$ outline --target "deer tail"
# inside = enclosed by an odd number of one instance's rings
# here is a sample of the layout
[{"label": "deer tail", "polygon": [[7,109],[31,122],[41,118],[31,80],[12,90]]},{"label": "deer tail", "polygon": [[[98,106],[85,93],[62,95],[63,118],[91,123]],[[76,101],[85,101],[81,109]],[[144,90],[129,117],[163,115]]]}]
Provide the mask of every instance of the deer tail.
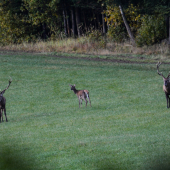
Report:
[{"label": "deer tail", "polygon": [[89,98],[89,95],[87,90],[84,90],[84,94],[85,93],[87,98]]}]

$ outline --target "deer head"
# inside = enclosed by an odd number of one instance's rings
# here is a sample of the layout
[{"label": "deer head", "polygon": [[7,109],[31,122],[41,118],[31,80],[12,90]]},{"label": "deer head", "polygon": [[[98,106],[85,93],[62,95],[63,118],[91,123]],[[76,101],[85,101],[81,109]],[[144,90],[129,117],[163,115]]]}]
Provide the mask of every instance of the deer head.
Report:
[{"label": "deer head", "polygon": [[75,84],[73,85],[69,85],[71,88],[71,90],[75,90]]},{"label": "deer head", "polygon": [[163,63],[159,62],[157,64],[157,71],[158,75],[162,76],[163,77],[164,85],[167,86],[165,87],[170,86],[170,79],[169,81],[170,72],[167,77],[164,77],[162,73],[162,72],[159,71],[159,66]]}]

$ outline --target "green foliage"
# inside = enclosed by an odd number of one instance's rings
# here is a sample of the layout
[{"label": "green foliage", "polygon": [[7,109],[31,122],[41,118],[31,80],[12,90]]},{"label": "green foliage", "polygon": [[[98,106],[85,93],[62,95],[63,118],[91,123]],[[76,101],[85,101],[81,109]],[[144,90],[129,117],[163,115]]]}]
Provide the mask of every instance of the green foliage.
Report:
[{"label": "green foliage", "polygon": [[107,34],[110,39],[112,39],[112,41],[118,42],[122,42],[128,37],[127,34],[125,27],[121,25],[120,26],[116,26],[116,27],[112,25],[109,27],[109,29],[108,34]]},{"label": "green foliage", "polygon": [[[55,18],[57,17],[56,10],[57,12],[57,8],[56,3],[51,0],[30,0],[23,0],[23,4],[21,10],[23,11],[27,11],[28,13],[28,15],[26,19],[25,17],[25,21],[32,24],[33,25],[38,25],[44,23],[48,24],[49,23]],[[55,5],[55,9],[54,7]]]},{"label": "green foliage", "polygon": [[20,0],[16,1],[11,1],[7,0],[0,3],[0,44],[4,45],[12,43],[20,43],[24,41],[29,42],[29,41],[33,41],[36,37],[35,35],[37,32],[35,34],[34,30],[35,31],[31,26],[30,24],[26,23],[23,19],[23,18],[26,14],[27,13],[22,13],[20,9],[21,5],[21,1]]},{"label": "green foliage", "polygon": [[88,34],[89,40],[90,42],[99,41],[101,40],[102,36],[102,32],[98,30],[91,29]]},{"label": "green foliage", "polygon": [[121,16],[120,11],[118,6],[110,7],[112,6],[107,6],[107,11],[106,9],[105,13],[107,17],[105,20],[106,20],[108,25],[109,25],[108,34],[107,32],[108,37],[110,37],[114,41],[119,42],[124,41],[122,40],[126,37],[124,37],[126,34],[126,32],[124,28],[123,21]]},{"label": "green foliage", "polygon": [[106,41],[102,34],[103,33],[99,30],[95,30],[91,29],[87,35],[88,35],[88,38],[91,43],[96,43],[95,46],[98,46],[94,48],[99,48],[97,49],[101,48],[105,48],[106,46]]},{"label": "green foliage", "polygon": [[166,30],[165,21],[163,16],[146,15],[145,15],[142,20],[142,24],[139,30],[138,29],[138,34],[136,38],[137,40],[137,44],[138,46],[147,45],[151,45],[162,40],[162,39],[166,38]]},{"label": "green foliage", "polygon": [[[0,4],[0,44],[4,45],[12,43],[30,42],[30,41],[34,42],[37,38],[42,37],[43,31],[47,30],[48,30],[49,34],[55,33],[56,32],[58,28],[56,28],[58,16],[56,13],[57,9],[56,5],[57,1],[46,0],[46,2],[42,1],[41,2],[36,0],[29,1],[25,0],[19,0],[13,1],[7,0],[5,1],[1,1]],[[43,26],[45,26],[44,30],[43,30]]]},{"label": "green foliage", "polygon": [[[106,9],[105,13],[107,16],[106,20],[107,20],[109,26],[108,35],[109,37],[113,39],[113,41],[120,42],[121,42],[126,38],[128,37],[126,29],[121,15],[120,10],[118,6],[114,6],[114,7],[107,6],[107,11]],[[141,23],[140,21],[141,15],[139,13],[139,7],[137,7],[132,4],[130,4],[125,10],[124,12],[127,20],[131,29],[134,35],[136,33],[138,28],[139,28]]]},{"label": "green foliage", "polygon": [[[2,0],[0,3],[0,44],[3,45],[13,43],[18,43],[34,41],[38,39],[43,39],[43,40],[48,38],[55,39],[62,36],[63,27],[63,11],[65,11],[67,20],[66,24],[68,29],[64,31],[69,33],[73,30],[72,25],[72,16],[76,15],[76,10],[80,11],[81,30],[88,30],[87,28],[95,25],[95,29],[99,29],[102,24],[101,12],[106,14],[105,22],[107,21],[109,30],[107,35],[114,41],[118,42],[122,42],[127,36],[127,32],[118,6],[121,2],[118,0],[90,0],[90,4],[88,0],[64,0],[66,1],[58,0]],[[157,14],[169,14],[170,9],[168,0],[161,0],[161,6],[159,0],[154,1],[154,0],[145,1],[143,0],[137,3],[133,0],[129,1],[123,0],[122,3],[124,8],[124,12],[130,27],[135,37],[137,32],[141,25],[141,15],[143,15],[150,12],[156,17]],[[106,46],[106,42],[104,41],[100,31],[90,32],[90,41],[100,41],[101,48]],[[156,42],[161,38],[160,34],[158,39],[154,40],[152,37],[152,42]],[[140,37],[139,44],[142,44],[141,39]],[[150,24],[152,26],[152,18]],[[76,23],[76,16],[74,20]],[[75,29],[77,26],[75,22]],[[76,29],[75,30],[75,34],[77,34]],[[140,30],[144,29],[143,26]],[[104,12],[103,9],[107,9]],[[143,25],[145,21],[142,21]],[[85,34],[89,34],[86,31]],[[153,43],[147,42],[149,44]]]}]

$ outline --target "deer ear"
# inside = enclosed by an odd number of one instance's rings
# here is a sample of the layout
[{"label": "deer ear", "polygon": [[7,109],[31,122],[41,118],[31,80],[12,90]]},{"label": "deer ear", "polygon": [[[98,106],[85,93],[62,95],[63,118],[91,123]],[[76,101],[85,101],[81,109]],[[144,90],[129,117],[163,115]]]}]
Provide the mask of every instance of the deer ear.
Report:
[{"label": "deer ear", "polygon": [[75,87],[75,84],[74,85]]}]

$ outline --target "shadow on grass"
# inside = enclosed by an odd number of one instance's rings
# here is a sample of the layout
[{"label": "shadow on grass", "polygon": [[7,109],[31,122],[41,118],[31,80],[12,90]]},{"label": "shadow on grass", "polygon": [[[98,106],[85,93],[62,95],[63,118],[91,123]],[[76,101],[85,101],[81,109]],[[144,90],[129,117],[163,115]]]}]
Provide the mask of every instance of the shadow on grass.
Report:
[{"label": "shadow on grass", "polygon": [[[41,165],[41,162],[37,160],[36,160],[34,155],[30,153],[29,148],[24,147],[20,146],[22,147],[12,145],[9,147],[4,147],[4,146],[0,148],[0,170],[30,170],[34,169],[36,170],[49,169],[45,166],[47,165]],[[55,165],[56,169],[61,169],[57,166],[59,165]]]},{"label": "shadow on grass", "polygon": [[123,162],[119,159],[102,159],[96,162],[94,165],[95,168],[93,169],[100,170],[127,170],[131,169],[131,170],[135,169],[142,170],[170,170],[170,154],[164,153],[166,154],[159,153],[158,151],[158,155],[153,158],[152,157],[148,158],[144,163],[143,161],[143,165],[139,166],[137,161],[133,163],[129,161],[130,162]]},{"label": "shadow on grass", "polygon": [[123,167],[122,164],[114,160],[105,159],[96,163],[96,169],[99,170],[125,170],[128,168]]},{"label": "shadow on grass", "polygon": [[152,158],[146,162],[143,168],[143,169],[148,170],[170,170],[170,154],[167,154],[166,152],[164,153],[159,154],[161,155],[154,157],[156,158]]},{"label": "shadow on grass", "polygon": [[[1,147],[0,150],[0,170],[28,170],[35,169],[37,170],[46,169],[45,165],[40,165],[40,162],[36,161],[27,150],[30,148],[28,148],[20,147],[19,150],[14,148],[19,148],[17,147],[19,146],[15,147],[14,145],[9,146],[11,147]],[[93,166],[92,170],[93,169],[100,170],[127,170],[131,169],[146,170],[170,170],[170,154],[160,154],[154,158],[151,158],[147,160],[143,163],[143,167],[139,167],[137,168],[130,165],[132,163],[128,162],[130,163],[125,162],[125,164],[119,160],[103,158],[93,162],[90,161]],[[55,169],[60,169],[58,165],[57,166],[56,164]],[[44,168],[39,168],[42,167]],[[87,168],[90,169],[92,168]]]},{"label": "shadow on grass", "polygon": [[[33,166],[35,166],[35,160],[32,159],[31,156],[26,153],[24,155],[24,147],[23,149],[22,147],[23,151],[18,151],[14,149],[10,149],[9,147],[5,147],[5,148],[2,149],[1,147],[0,152],[0,169],[3,170],[27,170],[34,169]],[[16,148],[13,146],[11,146],[11,148]],[[38,169],[37,166],[36,169]]]}]

